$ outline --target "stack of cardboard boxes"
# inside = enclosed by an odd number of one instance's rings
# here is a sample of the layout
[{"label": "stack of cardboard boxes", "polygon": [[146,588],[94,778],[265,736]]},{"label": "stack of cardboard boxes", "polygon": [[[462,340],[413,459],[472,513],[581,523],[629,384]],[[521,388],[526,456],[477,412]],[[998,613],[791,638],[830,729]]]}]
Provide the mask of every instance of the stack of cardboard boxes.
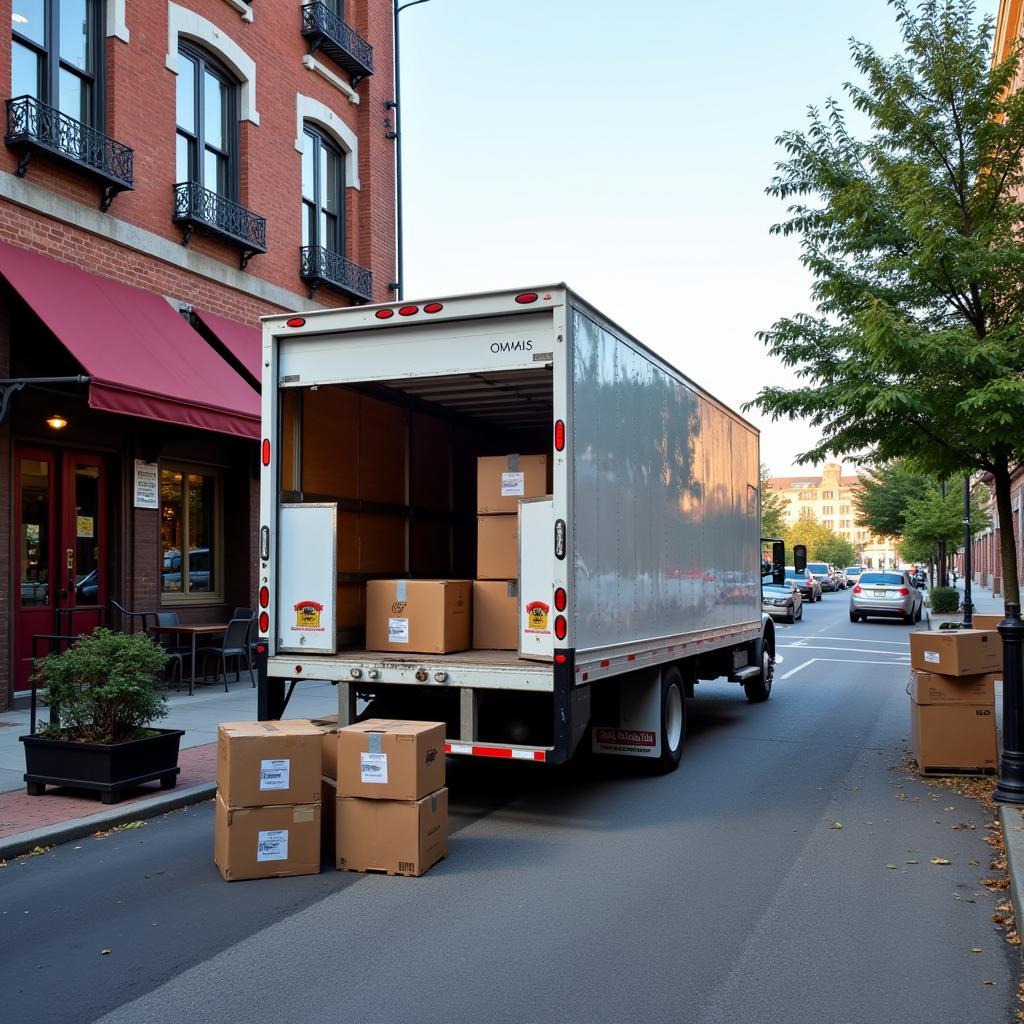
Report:
[{"label": "stack of cardboard boxes", "polygon": [[543,496],[548,493],[550,477],[550,461],[546,455],[514,455],[479,458],[477,482],[477,570],[473,588],[473,647],[477,649],[517,650],[519,646],[519,501],[524,498]]},{"label": "stack of cardboard boxes", "polygon": [[996,631],[974,629],[914,632],[910,634],[912,675],[910,683],[912,738],[913,753],[921,772],[995,771],[998,762],[996,739],[995,692],[994,685],[1002,671],[1002,647],[999,635]]},{"label": "stack of cardboard boxes", "polygon": [[215,862],[227,881],[319,873],[321,856],[321,732],[307,720],[228,723],[219,726],[215,836]]}]

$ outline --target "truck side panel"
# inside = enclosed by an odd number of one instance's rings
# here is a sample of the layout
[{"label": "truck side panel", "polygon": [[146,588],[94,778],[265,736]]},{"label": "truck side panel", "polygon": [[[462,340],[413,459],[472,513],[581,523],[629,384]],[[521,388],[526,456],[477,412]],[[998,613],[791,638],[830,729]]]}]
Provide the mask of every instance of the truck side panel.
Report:
[{"label": "truck side panel", "polygon": [[574,453],[573,527],[574,559],[574,647],[578,653],[660,638],[722,630],[760,620],[758,580],[758,441],[756,432],[646,354],[575,308],[572,316],[573,364],[571,434]]}]

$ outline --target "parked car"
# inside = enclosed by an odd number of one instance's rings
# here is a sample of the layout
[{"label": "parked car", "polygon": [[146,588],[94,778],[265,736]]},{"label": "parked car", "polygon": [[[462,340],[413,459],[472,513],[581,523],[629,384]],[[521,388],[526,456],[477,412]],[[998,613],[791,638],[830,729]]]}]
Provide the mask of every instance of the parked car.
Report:
[{"label": "parked car", "polygon": [[850,597],[849,613],[851,622],[857,622],[870,616],[899,617],[909,624],[920,621],[922,615],[923,595],[914,585],[906,572],[892,570],[888,571],[866,571],[862,573],[857,584],[853,587]]},{"label": "parked car", "polygon": [[821,586],[816,578],[806,570],[797,571],[794,567],[788,565],[785,569],[785,578],[792,581],[799,587],[803,601],[812,603],[821,600]]},{"label": "parked car", "polygon": [[831,574],[827,563],[821,562],[807,562],[807,571],[812,574],[819,583],[822,592],[835,592],[836,588],[835,580]]},{"label": "parked car", "polygon": [[789,623],[793,623],[802,619],[802,607],[803,601],[800,589],[789,582],[782,584],[762,584],[762,610],[773,618],[780,618]]},{"label": "parked car", "polygon": [[846,587],[854,587],[859,580],[861,574],[866,570],[864,566],[850,566],[845,568],[844,575],[846,578]]},{"label": "parked car", "polygon": [[847,585],[846,577],[842,570],[835,566],[831,565],[829,567],[830,573],[834,578],[836,585],[836,590],[846,589]]}]

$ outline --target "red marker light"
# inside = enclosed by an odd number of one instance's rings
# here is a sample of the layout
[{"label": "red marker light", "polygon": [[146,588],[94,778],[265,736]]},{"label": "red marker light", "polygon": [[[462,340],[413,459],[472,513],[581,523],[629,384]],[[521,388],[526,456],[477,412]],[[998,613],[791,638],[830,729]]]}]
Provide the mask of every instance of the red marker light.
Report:
[{"label": "red marker light", "polygon": [[860,585],[855,585],[852,592],[855,594],[859,594],[861,593],[861,589]]},{"label": "red marker light", "polygon": [[564,611],[567,603],[567,594],[565,588],[556,588],[554,595],[554,602],[555,606],[558,611]]},{"label": "red marker light", "polygon": [[296,328],[304,326],[306,322],[305,318],[299,317],[294,317],[287,320],[286,325],[291,328]]},{"label": "red marker light", "polygon": [[384,320],[392,318],[394,314],[394,310],[389,308],[383,308],[376,311],[375,315],[377,319]]},{"label": "red marker light", "polygon": [[563,451],[565,447],[565,426],[564,421],[560,420],[555,422],[554,437],[555,449],[558,451]]},{"label": "red marker light", "polygon": [[537,293],[528,292],[526,293],[521,293],[515,297],[515,302],[519,304],[529,304],[537,301],[538,297]]},{"label": "red marker light", "polygon": [[261,450],[262,464],[265,466],[269,466],[271,457],[271,445],[269,439],[263,439]]},{"label": "red marker light", "polygon": [[434,314],[442,311],[443,305],[437,302],[428,304],[423,307],[425,313]]},{"label": "red marker light", "polygon": [[258,644],[256,647],[256,654],[262,655],[266,653],[267,649],[264,644]]},{"label": "red marker light", "polygon": [[267,608],[269,604],[269,589],[265,586],[261,586],[259,593],[259,603],[261,608]]},{"label": "red marker light", "polygon": [[909,596],[910,592],[908,588],[902,587],[898,592],[900,596]]},{"label": "red marker light", "polygon": [[269,630],[269,616],[267,612],[262,612],[259,617],[259,629],[261,633],[267,633]]},{"label": "red marker light", "polygon": [[566,655],[562,654],[555,654],[554,659],[555,663],[559,664],[563,664],[567,663],[568,659]]},{"label": "red marker light", "polygon": [[402,306],[398,311],[400,316],[407,317],[415,314],[419,312],[419,307],[414,305]]},{"label": "red marker light", "polygon": [[559,640],[563,640],[567,633],[567,621],[565,617],[559,614],[555,619],[554,627],[555,635]]}]

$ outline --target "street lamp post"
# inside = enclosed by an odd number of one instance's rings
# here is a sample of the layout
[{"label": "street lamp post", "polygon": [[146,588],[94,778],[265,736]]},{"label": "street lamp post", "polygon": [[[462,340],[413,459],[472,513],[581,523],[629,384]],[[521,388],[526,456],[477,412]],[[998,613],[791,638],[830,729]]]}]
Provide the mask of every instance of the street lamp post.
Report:
[{"label": "street lamp post", "polygon": [[998,801],[1019,804],[1024,803],[1024,691],[1024,662],[1021,657],[1024,643],[1024,623],[1021,619],[1019,605],[1008,602],[1005,607],[1005,618],[997,625],[1003,647],[1003,748],[1000,760],[998,784],[992,796]]},{"label": "street lamp post", "polygon": [[403,224],[402,167],[401,106],[400,66],[400,13],[410,7],[430,1],[428,0],[408,0],[404,3],[394,0],[393,9],[394,72],[395,90],[395,99],[386,104],[387,108],[394,111],[394,125],[389,137],[395,141],[396,147],[396,281],[389,285],[389,289],[394,290],[399,301],[404,297],[404,249]]},{"label": "street lamp post", "polygon": [[964,586],[963,619],[962,628],[968,629],[972,627],[973,622],[972,585],[972,536],[970,516],[970,502],[971,496],[969,475],[964,475],[963,509],[964,543]]}]

